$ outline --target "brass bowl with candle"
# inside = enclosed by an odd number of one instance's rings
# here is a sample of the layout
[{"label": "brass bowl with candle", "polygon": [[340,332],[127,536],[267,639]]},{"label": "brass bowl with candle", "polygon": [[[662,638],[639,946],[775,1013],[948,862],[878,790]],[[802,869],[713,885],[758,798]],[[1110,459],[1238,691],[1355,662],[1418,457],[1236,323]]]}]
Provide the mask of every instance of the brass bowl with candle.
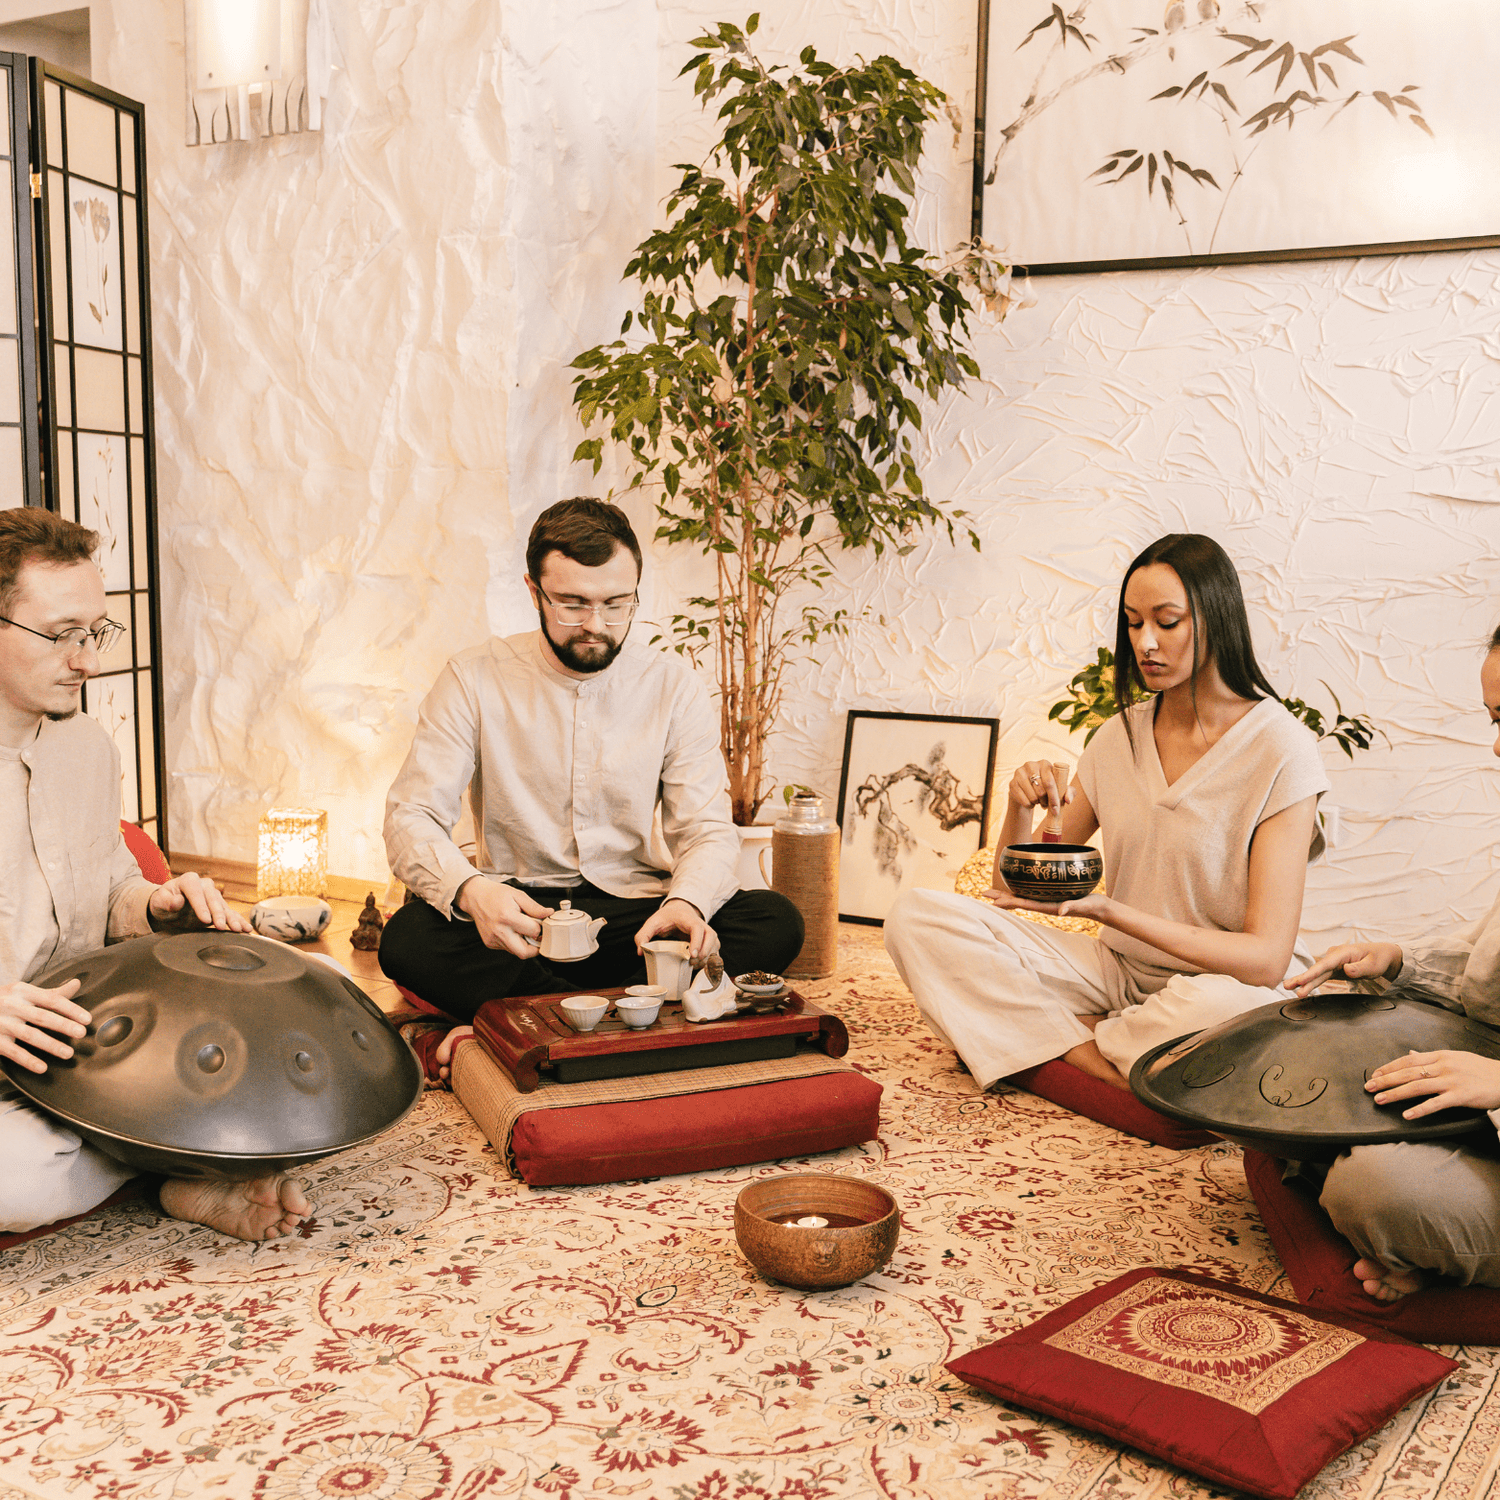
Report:
[{"label": "brass bowl with candle", "polygon": [[1000,873],[1011,893],[1019,899],[1045,903],[1058,903],[1080,899],[1094,890],[1103,876],[1102,854],[1091,846],[1063,843],[1027,843],[1007,846],[1000,857]]},{"label": "brass bowl with candle", "polygon": [[899,1238],[900,1215],[894,1198],[885,1189],[860,1179],[836,1174],[788,1174],[749,1184],[737,1197],[734,1216],[736,1240],[748,1260],[766,1277],[803,1290],[824,1290],[848,1285],[880,1269],[890,1261]]}]

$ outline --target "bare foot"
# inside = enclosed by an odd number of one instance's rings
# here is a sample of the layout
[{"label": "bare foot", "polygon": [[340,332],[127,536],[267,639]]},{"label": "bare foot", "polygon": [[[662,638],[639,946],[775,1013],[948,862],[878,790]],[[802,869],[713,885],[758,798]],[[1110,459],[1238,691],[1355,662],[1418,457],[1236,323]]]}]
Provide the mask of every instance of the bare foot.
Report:
[{"label": "bare foot", "polygon": [[1361,1281],[1364,1291],[1373,1298],[1383,1303],[1392,1303],[1421,1289],[1426,1282],[1421,1270],[1397,1270],[1372,1257],[1358,1260],[1353,1267],[1353,1275]]},{"label": "bare foot", "polygon": [[291,1233],[312,1210],[299,1181],[287,1175],[272,1175],[249,1181],[230,1181],[214,1179],[170,1179],[162,1184],[159,1195],[163,1210],[171,1217],[207,1226],[219,1232],[252,1242],[273,1239]]},{"label": "bare foot", "polygon": [[458,1026],[450,1030],[440,1043],[434,1055],[439,1067],[440,1076],[446,1082],[450,1077],[452,1056],[457,1042],[466,1037],[470,1037],[474,1034],[472,1026]]},{"label": "bare foot", "polygon": [[1066,1053],[1062,1059],[1090,1076],[1130,1093],[1129,1081],[1104,1057],[1096,1042],[1090,1041],[1075,1046]]}]

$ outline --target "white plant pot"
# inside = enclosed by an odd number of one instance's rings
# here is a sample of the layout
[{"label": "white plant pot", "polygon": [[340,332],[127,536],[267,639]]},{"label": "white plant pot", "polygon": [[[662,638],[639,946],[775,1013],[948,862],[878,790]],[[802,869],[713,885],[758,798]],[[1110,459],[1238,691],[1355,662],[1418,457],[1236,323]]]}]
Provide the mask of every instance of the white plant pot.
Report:
[{"label": "white plant pot", "polygon": [[771,860],[770,848],[773,830],[769,823],[738,828],[741,844],[737,873],[738,887],[743,890],[763,890],[769,888],[766,876],[770,874]]}]

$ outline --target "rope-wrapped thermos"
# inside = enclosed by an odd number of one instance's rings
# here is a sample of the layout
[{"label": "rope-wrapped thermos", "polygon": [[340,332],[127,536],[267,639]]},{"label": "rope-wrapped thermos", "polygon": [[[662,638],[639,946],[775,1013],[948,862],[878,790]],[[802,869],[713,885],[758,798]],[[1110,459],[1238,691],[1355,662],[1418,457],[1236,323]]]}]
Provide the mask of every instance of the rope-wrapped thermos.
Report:
[{"label": "rope-wrapped thermos", "polygon": [[804,916],[806,932],[803,948],[785,971],[787,979],[815,979],[831,976],[836,968],[838,928],[838,869],[840,838],[838,825],[823,813],[821,798],[799,793],[772,827],[770,887],[788,898]]}]

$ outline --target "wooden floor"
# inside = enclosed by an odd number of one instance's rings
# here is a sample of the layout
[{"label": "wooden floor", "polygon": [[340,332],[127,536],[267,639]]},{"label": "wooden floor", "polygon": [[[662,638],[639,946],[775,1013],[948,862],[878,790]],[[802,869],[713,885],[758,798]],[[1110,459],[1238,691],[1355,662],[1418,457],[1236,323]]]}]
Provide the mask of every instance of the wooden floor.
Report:
[{"label": "wooden floor", "polygon": [[[381,973],[376,952],[355,950],[350,941],[361,907],[361,902],[330,898],[333,915],[328,929],[319,940],[295,945],[298,951],[325,953],[349,969],[362,989],[388,1014],[403,1007],[405,1003],[395,985]],[[248,917],[254,902],[231,899],[229,904]]]}]

